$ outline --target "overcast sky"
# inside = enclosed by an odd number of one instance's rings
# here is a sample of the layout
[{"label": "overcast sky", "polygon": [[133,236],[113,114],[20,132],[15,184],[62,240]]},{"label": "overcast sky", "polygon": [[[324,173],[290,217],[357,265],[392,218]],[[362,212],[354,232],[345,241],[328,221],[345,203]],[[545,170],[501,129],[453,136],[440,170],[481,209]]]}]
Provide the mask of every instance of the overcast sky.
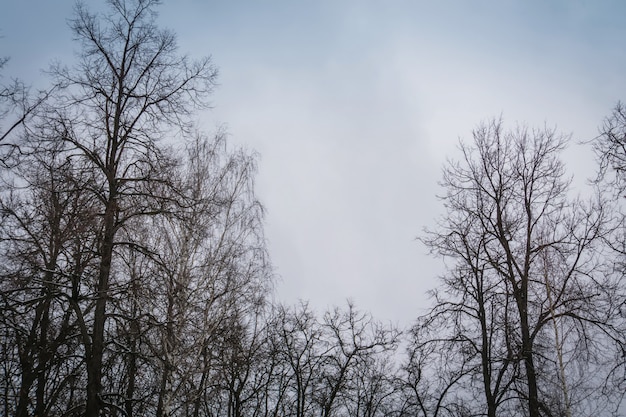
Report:
[{"label": "overcast sky", "polygon": [[[201,115],[201,123],[208,129],[225,124],[233,142],[260,153],[257,192],[267,210],[266,232],[277,277],[277,297],[290,303],[303,298],[318,310],[351,299],[362,309],[370,311],[378,318],[408,325],[429,304],[424,292],[436,285],[435,277],[443,271],[442,260],[430,258],[415,238],[441,214],[437,183],[446,157],[454,157],[459,137],[470,141],[472,129],[482,121],[502,115],[508,127],[518,122],[540,127],[545,124],[571,134],[574,142],[566,155],[570,172],[582,180],[594,171],[589,149],[574,143],[594,137],[601,122],[618,100],[626,100],[626,2],[581,0],[529,1],[405,1],[332,0],[238,1],[170,0],[160,8],[159,23],[177,33],[181,51],[196,57],[211,55],[220,73],[211,111]],[[63,0],[4,0],[0,17],[0,56],[12,57],[2,76],[18,75],[31,84],[45,86],[42,71],[54,60],[71,63],[76,48],[67,24],[74,2]],[[98,8],[102,1],[85,2]]]}]

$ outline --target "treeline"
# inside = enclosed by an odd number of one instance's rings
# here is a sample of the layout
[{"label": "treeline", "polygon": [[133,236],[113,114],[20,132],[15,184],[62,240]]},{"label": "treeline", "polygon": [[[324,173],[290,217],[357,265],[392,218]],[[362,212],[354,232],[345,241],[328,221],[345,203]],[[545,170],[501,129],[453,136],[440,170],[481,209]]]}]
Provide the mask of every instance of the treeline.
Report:
[{"label": "treeline", "polygon": [[255,155],[229,144],[223,131],[211,134],[196,131],[193,118],[206,106],[217,75],[209,58],[194,61],[178,53],[174,34],[155,25],[156,0],[110,0],[107,14],[95,14],[79,3],[69,24],[80,47],[75,66],[51,66],[51,89],[32,95],[19,81],[0,88],[0,414],[7,416],[227,416],[231,417],[386,416],[592,416],[618,414],[626,386],[626,293],[624,285],[626,234],[621,202],[626,192],[626,112],[620,103],[602,125],[594,142],[599,172],[586,197],[574,196],[561,156],[570,138],[549,129],[507,128],[497,119],[477,127],[469,143],[461,143],[461,158],[445,165],[442,184],[445,212],[435,229],[423,233],[422,242],[446,262],[447,270],[432,293],[433,307],[408,329],[396,329],[350,304],[316,313],[304,302],[294,306],[272,303],[272,269],[263,233],[263,208],[254,193]]}]

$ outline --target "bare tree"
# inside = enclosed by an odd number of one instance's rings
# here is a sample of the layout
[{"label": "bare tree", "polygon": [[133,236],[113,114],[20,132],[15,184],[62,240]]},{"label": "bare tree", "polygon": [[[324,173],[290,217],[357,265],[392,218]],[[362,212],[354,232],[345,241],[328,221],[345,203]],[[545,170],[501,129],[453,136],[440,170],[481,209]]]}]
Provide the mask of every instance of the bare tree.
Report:
[{"label": "bare tree", "polygon": [[279,347],[280,361],[288,364],[284,369],[287,374],[286,384],[282,386],[279,394],[281,401],[277,406],[279,410],[278,415],[285,415],[299,417],[305,417],[311,414],[315,407],[315,396],[322,382],[323,368],[327,353],[331,349],[325,342],[323,332],[315,315],[305,302],[301,304],[290,309],[279,305],[277,313],[277,342],[275,346]]},{"label": "bare tree", "polygon": [[321,416],[326,417],[334,416],[338,398],[343,397],[354,398],[357,393],[350,390],[349,381],[358,378],[357,373],[359,366],[373,365],[378,356],[392,354],[396,349],[399,337],[399,332],[391,326],[386,326],[375,320],[369,315],[358,311],[352,302],[348,302],[346,310],[335,308],[325,313],[323,319],[323,326],[326,336],[326,342],[329,347],[322,375],[323,384],[315,395],[321,409]]},{"label": "bare tree", "polygon": [[346,387],[340,398],[338,407],[339,411],[336,415],[346,415],[358,417],[370,417],[399,415],[398,409],[402,399],[401,392],[397,383],[395,357],[388,352],[380,353],[363,358],[355,364],[350,377],[346,382]]},{"label": "bare tree", "polygon": [[[510,379],[506,368],[494,358],[492,363],[487,362],[483,367],[482,355],[487,353],[489,361],[494,356],[491,351],[491,340],[487,340],[487,348],[483,348],[482,341],[475,328],[457,307],[449,303],[444,303],[449,310],[444,308],[434,309],[431,315],[422,318],[411,330],[408,342],[408,355],[402,365],[402,371],[398,379],[402,393],[398,406],[401,415],[433,416],[494,415],[500,406],[506,399],[507,388],[503,381],[505,374],[510,385]],[[492,376],[501,376],[499,380],[492,381]],[[475,381],[482,378],[482,385]]]},{"label": "bare tree", "polygon": [[48,136],[58,135],[69,145],[68,157],[86,160],[97,175],[97,184],[91,190],[100,202],[101,230],[97,252],[100,260],[97,275],[93,285],[95,304],[91,320],[82,319],[91,325],[87,337],[83,338],[88,377],[86,415],[97,416],[101,410],[111,406],[102,397],[102,372],[108,302],[111,296],[111,280],[117,236],[131,218],[163,211],[164,206],[158,195],[151,195],[152,184],[167,182],[167,158],[157,141],[164,136],[188,127],[188,117],[194,108],[202,107],[214,81],[215,71],[208,58],[194,63],[178,55],[174,34],[157,28],[155,21],[156,0],[110,0],[110,15],[96,16],[79,3],[70,27],[82,47],[76,68],[70,69],[58,66],[52,69],[55,82],[63,88],[55,95],[53,106],[48,108],[42,118],[52,131]]},{"label": "bare tree", "polygon": [[[613,233],[606,238],[606,242],[612,253],[607,255],[612,262],[606,272],[622,280],[626,275],[626,215],[624,201],[626,194],[626,110],[623,102],[618,102],[608,117],[604,121],[599,130],[599,135],[594,139],[593,144],[599,166],[596,181],[613,204],[611,208],[614,214],[616,226]],[[626,364],[622,353],[618,366],[615,367],[611,380],[622,393],[626,384]],[[623,321],[626,302],[622,298],[620,313]]]},{"label": "bare tree", "polygon": [[[437,396],[436,408],[421,406],[423,413],[429,412],[435,415],[443,408],[451,408],[443,399],[458,390],[452,385],[458,385],[460,379],[473,375],[481,378],[482,384],[478,386],[468,386],[465,395],[471,401],[472,407],[485,408],[487,416],[494,417],[502,404],[511,398],[511,385],[519,375],[517,349],[511,341],[514,337],[516,324],[508,282],[488,264],[484,243],[489,239],[487,231],[482,236],[474,234],[476,222],[473,218],[463,218],[453,224],[455,229],[446,239],[454,240],[454,252],[449,253],[460,260],[453,270],[441,278],[443,288],[434,290],[432,294],[435,304],[429,314],[420,318],[412,330],[413,344],[409,365],[409,377],[416,372],[415,367],[438,381],[439,388],[426,397]],[[425,358],[429,358],[436,367],[424,366]],[[430,378],[424,378],[427,385]],[[425,387],[427,392],[431,391],[430,387]],[[416,398],[421,395],[416,391]],[[459,402],[462,398],[453,400]]]},{"label": "bare tree", "polygon": [[[549,375],[559,374],[575,379],[575,366],[582,366],[602,345],[596,338],[602,336],[607,343],[615,341],[619,333],[615,319],[618,306],[613,300],[620,285],[602,272],[602,238],[611,232],[613,226],[603,201],[598,196],[586,202],[569,196],[569,181],[559,157],[568,140],[551,129],[529,130],[523,126],[512,131],[504,131],[501,120],[495,120],[474,130],[474,144],[461,146],[462,158],[460,162],[450,162],[444,170],[444,203],[447,211],[437,230],[428,232],[423,240],[435,253],[454,261],[445,279],[433,315],[446,314],[454,340],[467,344],[468,354],[481,358],[478,370],[489,415],[495,415],[495,409],[507,398],[519,398],[518,405],[532,417],[557,414],[556,402],[572,408],[571,398],[555,402],[554,395],[563,396],[570,381],[551,379]],[[595,378],[588,388],[596,388],[595,392],[600,393],[601,380]],[[554,327],[564,330],[555,336]]]},{"label": "bare tree", "polygon": [[265,398],[264,416],[290,416],[303,417],[315,415],[325,416],[340,415],[373,416],[392,412],[391,397],[395,392],[392,363],[387,359],[394,353],[399,341],[399,333],[392,325],[386,325],[375,320],[368,314],[360,312],[349,302],[346,309],[336,308],[328,310],[320,320],[305,302],[293,307],[277,306],[268,322],[265,354],[266,362],[263,380],[266,384],[263,394]]},{"label": "bare tree", "polygon": [[[95,243],[94,202],[81,189],[90,185],[91,177],[70,161],[65,160],[61,142],[58,148],[30,150],[5,183],[0,198],[0,211],[2,218],[0,245],[3,264],[1,292],[3,315],[2,325],[6,337],[13,342],[19,356],[18,365],[20,378],[15,415],[46,415],[53,409],[63,409],[66,395],[72,396],[73,386],[83,362],[72,354],[80,346],[74,334],[79,333],[80,325],[74,312],[79,303],[83,303],[81,281],[85,275],[93,272],[94,262],[93,251]],[[9,402],[10,398],[6,395],[4,401]]]},{"label": "bare tree", "polygon": [[[158,279],[160,291],[153,296],[162,311],[159,319],[162,323],[158,345],[164,366],[161,373],[159,404],[156,415],[165,415],[166,406],[172,400],[187,397],[179,391],[190,385],[197,387],[186,399],[193,404],[202,396],[212,370],[210,366],[197,367],[197,363],[224,359],[218,356],[224,349],[224,339],[229,340],[236,336],[224,333],[228,328],[227,322],[233,325],[231,330],[241,336],[236,330],[250,317],[256,317],[258,306],[263,304],[271,283],[271,272],[262,228],[263,210],[254,193],[253,182],[255,167],[254,157],[240,149],[232,151],[228,148],[224,134],[220,133],[212,140],[200,136],[189,143],[176,187],[178,195],[184,207],[169,215],[151,219],[154,231],[153,251],[160,254],[161,275]],[[189,357],[196,357],[197,361],[190,361]]]}]

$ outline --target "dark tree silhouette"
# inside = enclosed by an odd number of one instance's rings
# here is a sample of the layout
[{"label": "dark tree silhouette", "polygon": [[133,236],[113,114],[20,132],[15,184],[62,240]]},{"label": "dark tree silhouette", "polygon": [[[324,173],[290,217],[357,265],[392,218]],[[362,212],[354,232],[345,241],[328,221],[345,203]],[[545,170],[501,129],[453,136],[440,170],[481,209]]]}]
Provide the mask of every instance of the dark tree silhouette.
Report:
[{"label": "dark tree silhouette", "polygon": [[[62,88],[53,102],[58,111],[49,115],[56,134],[73,149],[73,157],[86,159],[97,174],[96,196],[101,203],[101,231],[98,240],[99,269],[94,285],[95,304],[88,337],[84,341],[88,379],[86,416],[97,416],[106,405],[102,395],[102,373],[105,332],[116,238],[127,222],[135,216],[158,213],[163,210],[159,195],[151,195],[151,184],[167,181],[167,158],[156,142],[167,133],[186,128],[186,122],[193,109],[203,105],[214,81],[215,71],[207,58],[194,63],[178,55],[174,34],[156,27],[154,7],[159,3],[153,0],[110,0],[111,13],[105,16],[96,16],[79,3],[70,25],[81,46],[77,66],[72,69],[61,67],[52,68],[55,79]],[[138,196],[142,201],[137,205]]]},{"label": "dark tree silhouette", "polygon": [[442,279],[442,288],[435,293],[436,307],[416,326],[431,330],[433,340],[459,344],[460,359],[475,364],[476,380],[480,380],[485,412],[494,417],[505,401],[508,409],[513,398],[519,398],[518,405],[532,417],[572,412],[575,406],[571,392],[576,387],[582,387],[584,379],[579,370],[591,365],[593,355],[604,350],[605,342],[615,341],[618,336],[618,305],[613,301],[620,284],[604,273],[600,251],[603,238],[613,230],[614,224],[600,196],[588,201],[570,198],[564,164],[558,159],[568,140],[551,129],[530,130],[524,127],[505,132],[501,120],[495,120],[474,130],[472,145],[461,144],[462,160],[446,165],[443,178],[445,214],[436,230],[428,232],[423,240],[432,251],[453,261],[450,270]]}]

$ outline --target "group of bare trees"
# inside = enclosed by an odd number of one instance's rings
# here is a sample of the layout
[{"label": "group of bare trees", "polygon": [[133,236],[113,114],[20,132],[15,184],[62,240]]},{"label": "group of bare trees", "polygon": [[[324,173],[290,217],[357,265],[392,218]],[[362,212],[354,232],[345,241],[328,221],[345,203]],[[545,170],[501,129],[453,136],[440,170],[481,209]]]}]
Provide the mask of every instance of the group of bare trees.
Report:
[{"label": "group of bare trees", "polygon": [[[270,271],[262,231],[262,209],[253,193],[254,159],[243,151],[229,149],[221,133],[210,139],[191,130],[193,109],[204,107],[216,74],[208,59],[193,61],[178,55],[174,35],[155,26],[154,0],[110,1],[110,14],[98,17],[79,4],[70,26],[82,47],[75,67],[52,67],[54,91],[34,109],[25,108],[29,121],[23,116],[5,130],[12,144],[2,156],[6,169],[2,172],[1,223],[2,382],[4,415],[145,414],[170,415],[173,408],[197,403],[205,369],[197,365],[208,350],[202,348],[222,318],[260,303],[266,293]],[[7,89],[9,106],[17,97]],[[173,139],[186,145],[175,147]]]},{"label": "group of bare trees", "polygon": [[622,205],[626,167],[626,111],[619,103],[594,142],[600,173],[583,197],[574,195],[561,155],[570,139],[551,129],[505,128],[501,119],[478,126],[470,143],[460,144],[461,158],[446,165],[442,184],[445,213],[435,228],[423,234],[422,241],[449,266],[433,293],[433,307],[404,333],[358,310],[352,303],[317,314],[304,302],[294,307],[269,303],[272,272],[263,234],[263,209],[254,194],[255,156],[229,145],[223,132],[209,135],[194,130],[194,112],[205,107],[217,74],[208,57],[196,62],[178,53],[174,35],[156,26],[156,0],[109,0],[108,14],[93,14],[79,2],[69,26],[80,45],[76,66],[52,66],[52,88],[31,98],[22,82],[10,82],[0,89],[0,414],[7,416],[297,416],[531,416],[610,415],[619,409],[626,386],[626,298],[624,284],[626,237]]},{"label": "group of bare trees", "polygon": [[108,15],[93,14],[79,2],[70,26],[81,47],[75,67],[52,66],[53,87],[30,105],[25,87],[17,82],[2,89],[2,163],[0,198],[0,364],[0,414],[22,416],[243,415],[331,415],[363,398],[351,394],[365,389],[353,386],[356,375],[366,380],[366,364],[397,348],[398,332],[349,306],[318,317],[307,307],[272,307],[267,301],[272,274],[263,234],[263,209],[254,194],[255,157],[228,144],[223,131],[210,137],[194,130],[194,112],[205,107],[217,73],[208,58],[196,62],[178,54],[174,35],[155,26],[155,0],[110,0]]}]

